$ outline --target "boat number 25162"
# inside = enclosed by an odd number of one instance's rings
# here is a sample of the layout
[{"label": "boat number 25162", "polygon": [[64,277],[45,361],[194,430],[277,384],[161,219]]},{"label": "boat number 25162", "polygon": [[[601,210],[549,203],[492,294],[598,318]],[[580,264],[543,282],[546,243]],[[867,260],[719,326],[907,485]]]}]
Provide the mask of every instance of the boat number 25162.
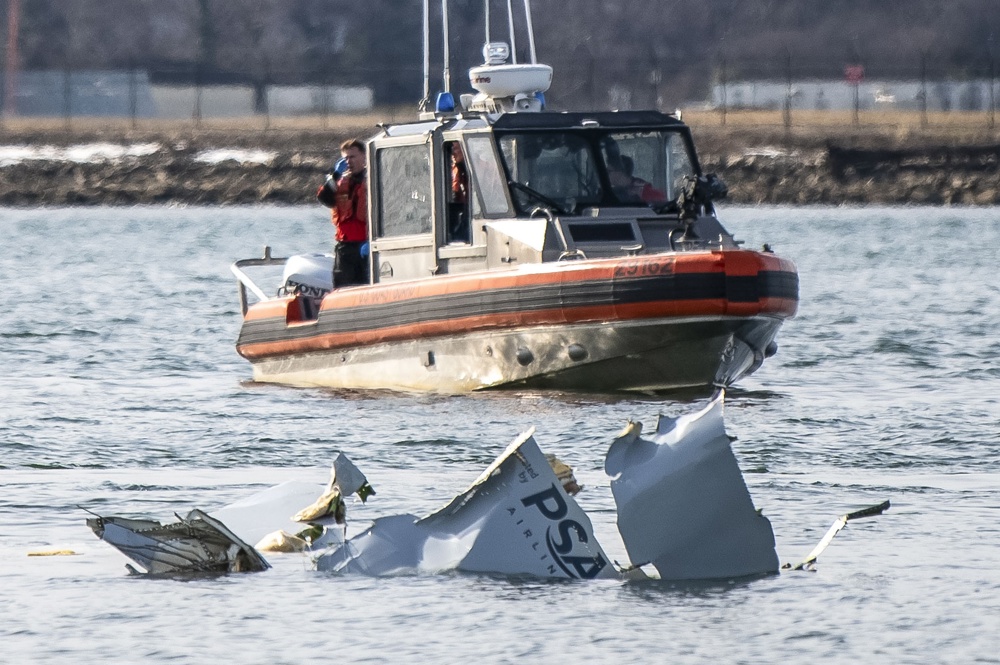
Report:
[{"label": "boat number 25162", "polygon": [[663,275],[673,274],[674,270],[674,260],[671,258],[661,258],[657,259],[651,259],[622,263],[614,267],[613,277],[637,277]]}]

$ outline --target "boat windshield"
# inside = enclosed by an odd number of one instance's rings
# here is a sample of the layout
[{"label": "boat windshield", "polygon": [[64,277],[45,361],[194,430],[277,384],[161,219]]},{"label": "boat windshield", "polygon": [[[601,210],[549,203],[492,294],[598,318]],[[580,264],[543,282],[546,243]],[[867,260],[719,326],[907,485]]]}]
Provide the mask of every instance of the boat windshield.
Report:
[{"label": "boat windshield", "polygon": [[509,177],[512,196],[519,211],[524,215],[539,206],[553,208],[556,212],[569,213],[582,207],[600,204],[604,194],[599,173],[599,166],[591,144],[583,134],[569,132],[506,134],[499,138],[500,151]]},{"label": "boat windshield", "polygon": [[662,130],[533,132],[506,133],[497,137],[512,196],[520,214],[528,214],[538,206],[563,214],[578,214],[583,208],[599,206],[648,207],[661,212],[672,208],[687,176],[694,175],[694,166],[683,136],[679,131]]},{"label": "boat windshield", "polygon": [[599,138],[601,156],[606,167],[613,197],[617,203],[624,205],[644,205],[659,209],[667,207],[676,200],[688,176],[694,175],[693,163],[682,134],[670,131],[631,131],[609,133]]}]

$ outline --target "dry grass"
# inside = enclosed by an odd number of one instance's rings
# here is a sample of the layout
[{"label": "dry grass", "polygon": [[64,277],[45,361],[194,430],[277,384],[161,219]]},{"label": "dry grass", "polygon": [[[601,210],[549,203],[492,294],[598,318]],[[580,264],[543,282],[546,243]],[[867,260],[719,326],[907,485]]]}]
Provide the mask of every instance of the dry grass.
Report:
[{"label": "dry grass", "polygon": [[[852,111],[792,111],[790,126],[786,127],[783,111],[729,111],[724,115],[715,110],[691,109],[683,111],[683,118],[699,136],[721,147],[729,140],[736,146],[769,143],[820,145],[826,141],[888,145],[926,145],[930,144],[969,145],[994,144],[1000,142],[1000,124],[986,112],[921,113],[916,111],[860,111],[856,120]],[[279,145],[294,135],[329,145],[346,137],[370,135],[378,124],[409,121],[416,118],[416,107],[408,106],[377,109],[371,113],[280,117],[262,116],[192,119],[69,118],[0,118],[0,142],[41,141],[65,142],[95,140],[126,140],[192,138],[210,142],[243,145]]]},{"label": "dry grass", "polygon": [[802,140],[869,140],[882,143],[903,144],[926,144],[930,143],[961,144],[995,143],[1000,141],[1000,118],[993,118],[986,112],[940,112],[923,114],[917,111],[859,111],[856,120],[853,111],[791,111],[791,125],[786,127],[783,111],[729,111],[724,115],[716,110],[685,110],[682,117],[696,132],[744,134],[756,133],[777,138],[783,137]]}]

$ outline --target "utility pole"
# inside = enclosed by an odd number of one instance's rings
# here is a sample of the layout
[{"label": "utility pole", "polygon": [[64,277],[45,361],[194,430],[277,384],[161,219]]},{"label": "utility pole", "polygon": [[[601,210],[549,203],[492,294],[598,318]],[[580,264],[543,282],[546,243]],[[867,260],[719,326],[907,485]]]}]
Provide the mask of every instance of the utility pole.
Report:
[{"label": "utility pole", "polygon": [[786,85],[786,92],[783,115],[783,122],[786,134],[791,130],[792,119],[791,115],[792,103],[792,72],[791,57],[789,49],[785,46],[785,63]]},{"label": "utility pole", "polygon": [[21,6],[20,0],[8,0],[8,16],[5,77],[4,103],[3,114],[7,116],[13,116],[17,114],[17,106],[16,101],[18,72],[20,67],[19,62],[19,26]]}]

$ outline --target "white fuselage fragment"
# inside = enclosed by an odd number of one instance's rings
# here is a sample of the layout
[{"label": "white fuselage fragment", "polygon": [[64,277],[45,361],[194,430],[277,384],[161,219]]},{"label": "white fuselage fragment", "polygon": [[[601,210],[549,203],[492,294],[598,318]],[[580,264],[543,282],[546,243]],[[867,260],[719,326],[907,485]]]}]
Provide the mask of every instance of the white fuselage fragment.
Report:
[{"label": "white fuselage fragment", "polygon": [[591,522],[580,506],[568,495],[535,441],[531,430],[516,439],[472,486],[439,511],[420,520],[408,514],[377,519],[369,529],[340,547],[320,556],[316,561],[317,569],[378,575],[453,570],[561,578],[582,578],[613,577],[617,575],[595,537]]},{"label": "white fuselage fragment", "polygon": [[726,434],[723,421],[723,397],[721,393],[701,412],[674,419],[661,417],[654,435],[647,439],[640,438],[641,425],[637,423],[612,443],[605,462],[618,512],[618,527],[633,565],[653,564],[662,579],[681,580],[737,577],[779,572],[779,565],[771,523],[755,509]]},{"label": "white fuselage fragment", "polygon": [[[550,578],[616,578],[620,574],[597,541],[590,519],[563,485],[574,477],[570,468],[561,480],[535,441],[533,429],[517,437],[469,488],[435,513],[423,518],[407,514],[377,518],[368,529],[347,540],[343,513],[329,510],[323,498],[335,489],[338,497],[356,492],[362,499],[374,493],[366,478],[342,453],[336,457],[327,489],[314,484],[286,482],[207,514],[196,510],[178,524],[164,525],[154,521],[112,517],[89,520],[96,533],[151,572],[263,570],[269,565],[247,542],[273,543],[268,551],[310,551],[317,569],[377,576],[452,571]],[[721,394],[702,411],[675,419],[661,418],[654,435],[641,438],[641,424],[634,423],[610,445],[605,462],[617,508],[617,525],[634,568],[651,564],[662,579],[679,580],[731,578],[778,572],[779,565],[770,522],[756,511],[725,432],[722,415],[723,398]],[[322,497],[307,524],[295,521],[320,492]],[[304,527],[316,533],[292,535]]]}]

